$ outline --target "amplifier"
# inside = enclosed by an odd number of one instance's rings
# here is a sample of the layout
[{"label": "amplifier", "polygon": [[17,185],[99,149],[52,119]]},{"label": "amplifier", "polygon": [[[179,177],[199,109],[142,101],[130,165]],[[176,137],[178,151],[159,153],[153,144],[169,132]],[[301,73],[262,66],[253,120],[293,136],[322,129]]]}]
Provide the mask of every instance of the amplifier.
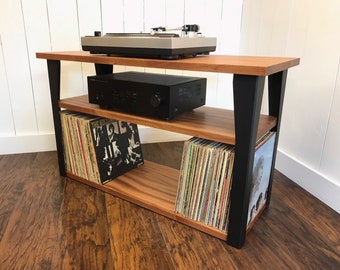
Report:
[{"label": "amplifier", "polygon": [[179,114],[196,108],[205,105],[206,95],[206,78],[182,76],[160,74],[139,72],[123,72],[119,73],[91,76],[88,77],[88,83],[89,103],[97,104],[102,108],[119,111],[144,116],[148,116],[168,120],[172,119]]}]

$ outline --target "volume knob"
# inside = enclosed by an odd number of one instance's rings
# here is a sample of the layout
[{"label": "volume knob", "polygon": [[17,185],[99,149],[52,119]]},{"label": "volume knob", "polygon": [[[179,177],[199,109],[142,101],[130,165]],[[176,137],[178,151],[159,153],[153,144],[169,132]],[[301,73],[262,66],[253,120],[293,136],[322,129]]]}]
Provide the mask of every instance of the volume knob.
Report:
[{"label": "volume knob", "polygon": [[159,94],[155,94],[151,96],[150,101],[151,106],[155,108],[159,106],[161,104],[162,100],[161,96]]}]

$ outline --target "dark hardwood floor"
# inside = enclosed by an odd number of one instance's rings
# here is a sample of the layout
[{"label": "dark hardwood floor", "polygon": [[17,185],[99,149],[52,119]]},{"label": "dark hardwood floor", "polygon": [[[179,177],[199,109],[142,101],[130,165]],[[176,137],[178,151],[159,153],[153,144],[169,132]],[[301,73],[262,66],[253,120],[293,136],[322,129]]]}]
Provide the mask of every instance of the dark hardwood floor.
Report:
[{"label": "dark hardwood floor", "polygon": [[[229,246],[224,242],[206,234],[109,195],[80,183],[59,176],[56,152],[36,153],[0,156],[0,269],[162,269],[327,269],[340,269],[340,215],[309,194],[277,171],[275,173],[271,205],[262,215],[247,236],[246,245],[241,249],[236,249]],[[180,165],[182,142],[143,145],[144,158],[178,168]]]}]

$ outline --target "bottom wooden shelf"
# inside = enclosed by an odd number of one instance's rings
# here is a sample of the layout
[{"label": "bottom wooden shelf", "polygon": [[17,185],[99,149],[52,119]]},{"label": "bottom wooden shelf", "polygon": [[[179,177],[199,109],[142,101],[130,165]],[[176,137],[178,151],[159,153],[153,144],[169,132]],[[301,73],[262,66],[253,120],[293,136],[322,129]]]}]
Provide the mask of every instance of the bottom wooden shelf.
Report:
[{"label": "bottom wooden shelf", "polygon": [[204,232],[223,240],[227,240],[227,233],[211,227],[199,222],[194,221],[174,212],[174,207],[176,198],[179,175],[179,171],[175,169],[145,160],[145,164],[103,185],[98,184],[77,176],[68,172],[67,175],[68,177],[86,184],[145,208]]}]

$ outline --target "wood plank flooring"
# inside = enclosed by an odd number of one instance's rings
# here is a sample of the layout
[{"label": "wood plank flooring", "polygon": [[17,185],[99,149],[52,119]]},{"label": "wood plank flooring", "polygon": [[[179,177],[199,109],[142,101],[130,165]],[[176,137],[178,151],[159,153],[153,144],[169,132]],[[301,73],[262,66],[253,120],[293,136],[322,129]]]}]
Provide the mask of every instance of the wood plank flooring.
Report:
[{"label": "wood plank flooring", "polygon": [[[0,269],[162,269],[322,269],[340,269],[340,215],[309,194],[277,171],[275,173],[271,205],[263,214],[249,233],[244,247],[240,250],[228,246],[225,242],[122,200],[111,196],[80,183],[59,176],[56,151],[25,154],[0,156]],[[146,159],[179,168],[182,148],[182,142],[143,145],[143,152]]]}]

